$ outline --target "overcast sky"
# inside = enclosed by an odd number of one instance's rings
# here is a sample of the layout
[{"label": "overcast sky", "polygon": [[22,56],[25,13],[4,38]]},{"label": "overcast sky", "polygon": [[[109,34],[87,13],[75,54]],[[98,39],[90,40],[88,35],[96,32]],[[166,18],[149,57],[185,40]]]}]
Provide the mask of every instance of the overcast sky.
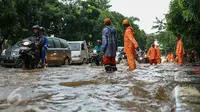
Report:
[{"label": "overcast sky", "polygon": [[125,16],[129,16],[127,17],[133,16],[137,17],[141,20],[139,21],[141,22],[137,23],[140,27],[140,28],[145,30],[146,33],[152,33],[156,31],[151,29],[154,24],[152,23],[155,21],[155,17],[158,17],[159,19],[164,18],[164,15],[162,15],[167,13],[169,9],[169,5],[171,0],[111,0],[111,2],[110,4],[112,5],[111,9],[112,11],[116,11],[124,15]]}]

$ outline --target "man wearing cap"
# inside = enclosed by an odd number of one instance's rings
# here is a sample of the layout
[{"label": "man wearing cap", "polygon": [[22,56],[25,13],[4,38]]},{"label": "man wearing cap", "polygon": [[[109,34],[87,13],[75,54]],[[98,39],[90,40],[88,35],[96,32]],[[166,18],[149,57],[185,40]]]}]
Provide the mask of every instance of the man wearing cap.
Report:
[{"label": "man wearing cap", "polygon": [[137,41],[136,41],[134,36],[135,34],[134,30],[130,25],[129,21],[126,19],[124,20],[123,21],[123,26],[125,27],[124,38],[124,51],[126,54],[129,66],[129,67],[128,71],[132,71],[132,70],[136,69],[135,56],[135,51],[134,53],[135,48],[137,50],[139,50],[139,47]]},{"label": "man wearing cap", "polygon": [[105,27],[103,28],[102,37],[102,45],[100,50],[104,56],[103,57],[103,61],[105,68],[106,71],[108,72],[117,71],[116,64],[116,60],[115,60],[117,48],[117,42],[116,31],[115,27],[111,26],[111,22],[110,18],[106,18],[105,20],[104,18],[104,23]]}]

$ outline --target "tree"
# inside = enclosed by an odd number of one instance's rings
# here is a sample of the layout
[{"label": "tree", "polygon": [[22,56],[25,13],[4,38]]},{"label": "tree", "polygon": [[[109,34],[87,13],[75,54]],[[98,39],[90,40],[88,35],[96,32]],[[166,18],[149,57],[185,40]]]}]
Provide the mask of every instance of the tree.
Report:
[{"label": "tree", "polygon": [[159,20],[156,16],[156,21],[152,22],[154,23],[157,24],[153,26],[152,29],[157,29],[159,31],[155,33],[158,33],[166,29],[166,23],[165,22],[166,18]]},{"label": "tree", "polygon": [[118,38],[119,45],[123,45],[123,37],[124,29],[122,25],[122,21],[126,18],[130,19],[131,24],[135,30],[136,34],[136,38],[141,46],[145,47],[146,41],[146,34],[144,31],[140,30],[138,25],[134,24],[134,22],[140,19],[136,17],[132,17],[128,18],[117,12],[109,11],[111,5],[109,4],[110,0],[52,0],[2,0],[0,3],[0,24],[1,34],[3,38],[0,39],[0,46],[4,41],[5,39],[10,40],[13,44],[22,38],[26,38],[32,35],[32,26],[36,24],[45,27],[47,35],[53,34],[58,37],[68,40],[85,40],[89,42],[95,43],[97,39],[101,39],[102,31],[104,26],[103,21],[106,18],[111,18],[112,22],[112,25],[116,27],[118,34],[117,38]]},{"label": "tree", "polygon": [[199,51],[200,54],[199,43],[200,45],[200,37],[199,39],[200,32],[200,28],[199,30],[200,24],[200,6],[199,8],[200,3],[199,0],[189,0],[191,1],[185,0],[172,0],[170,6],[170,10],[166,17],[167,17],[167,29],[173,32],[175,36],[176,35],[181,36],[184,42],[186,50],[189,49],[193,48]]},{"label": "tree", "polygon": [[[3,0],[1,1],[0,2],[0,9],[1,7],[0,14],[0,27],[1,31],[0,34],[1,32],[0,42],[0,46],[1,46],[3,46],[2,45],[6,39],[13,38],[14,38],[14,33],[17,29],[18,26],[17,21],[17,14],[14,6],[15,2],[14,0]],[[3,49],[0,47],[0,51]]]}]

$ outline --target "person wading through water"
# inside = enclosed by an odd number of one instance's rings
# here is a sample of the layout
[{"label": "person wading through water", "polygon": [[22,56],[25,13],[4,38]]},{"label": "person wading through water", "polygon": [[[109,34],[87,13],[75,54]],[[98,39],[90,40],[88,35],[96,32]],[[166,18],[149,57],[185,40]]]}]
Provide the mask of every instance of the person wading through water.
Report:
[{"label": "person wading through water", "polygon": [[100,49],[101,53],[102,51],[103,57],[103,61],[105,68],[106,71],[108,72],[117,71],[116,63],[115,56],[116,58],[117,45],[117,41],[116,32],[117,34],[115,27],[111,26],[111,22],[110,18],[106,18],[105,20],[104,18],[104,23],[105,27],[103,28],[102,37],[102,45]]},{"label": "person wading through water", "polygon": [[126,19],[125,19],[122,24],[123,24],[124,28],[125,28],[124,37],[124,51],[126,54],[129,66],[130,67],[126,70],[131,71],[135,69],[136,69],[135,54],[134,50],[137,49],[135,50],[139,51],[139,47],[137,41],[136,42],[134,35],[135,37],[135,33],[134,30],[130,25],[129,21]]}]

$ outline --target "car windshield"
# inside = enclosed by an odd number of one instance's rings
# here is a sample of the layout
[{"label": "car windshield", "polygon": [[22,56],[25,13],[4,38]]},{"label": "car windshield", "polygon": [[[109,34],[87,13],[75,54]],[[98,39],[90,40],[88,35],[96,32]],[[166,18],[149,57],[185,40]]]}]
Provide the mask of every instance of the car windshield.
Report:
[{"label": "car windshield", "polygon": [[78,43],[69,43],[71,50],[72,51],[79,51],[80,49],[80,44]]},{"label": "car windshield", "polygon": [[14,46],[13,44],[13,47],[20,47],[21,45],[21,41],[17,42]]}]

